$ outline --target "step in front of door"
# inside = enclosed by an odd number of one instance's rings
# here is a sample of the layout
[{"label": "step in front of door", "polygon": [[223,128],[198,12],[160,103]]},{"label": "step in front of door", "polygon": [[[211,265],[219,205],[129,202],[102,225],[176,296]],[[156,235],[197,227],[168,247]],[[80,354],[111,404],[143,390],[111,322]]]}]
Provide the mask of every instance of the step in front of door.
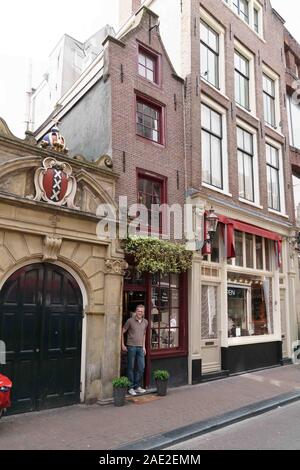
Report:
[{"label": "step in front of door", "polygon": [[221,370],[223,371],[219,371],[207,373],[202,375],[202,379],[201,381],[202,383],[211,381],[223,379],[229,377],[229,371],[227,370]]}]

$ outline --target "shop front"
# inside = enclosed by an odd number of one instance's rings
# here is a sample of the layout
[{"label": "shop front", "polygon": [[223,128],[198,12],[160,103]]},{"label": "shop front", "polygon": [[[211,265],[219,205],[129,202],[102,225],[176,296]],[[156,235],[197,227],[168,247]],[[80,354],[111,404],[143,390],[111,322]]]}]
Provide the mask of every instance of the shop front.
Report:
[{"label": "shop front", "polygon": [[[145,305],[146,317],[149,323],[146,341],[147,356],[144,380],[144,387],[151,388],[154,384],[152,372],[156,369],[167,369],[170,374],[170,386],[177,386],[188,384],[187,326],[187,274],[144,274],[138,273],[134,267],[130,266],[125,275],[124,288],[123,315],[123,324],[134,314],[137,305]],[[121,375],[126,374],[126,354],[122,354],[121,367]]]},{"label": "shop front", "polygon": [[[292,344],[297,336],[295,294],[294,290],[296,271],[296,266],[291,248],[288,242],[289,227],[278,223],[277,227],[271,222],[262,223],[258,218],[243,217],[241,213],[233,213],[223,216],[221,206],[217,211],[219,219],[218,231],[211,249],[208,253],[194,255],[192,274],[193,283],[190,292],[194,308],[190,310],[191,351],[190,382],[195,383],[214,377],[279,365],[292,358]],[[197,319],[197,307],[202,313]],[[201,292],[200,296],[197,287]]]}]

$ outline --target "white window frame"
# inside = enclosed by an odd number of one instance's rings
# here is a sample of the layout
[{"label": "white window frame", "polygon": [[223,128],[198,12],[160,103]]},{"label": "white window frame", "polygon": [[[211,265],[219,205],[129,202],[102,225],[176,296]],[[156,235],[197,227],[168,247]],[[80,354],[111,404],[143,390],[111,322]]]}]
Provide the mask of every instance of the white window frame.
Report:
[{"label": "white window frame", "polygon": [[236,39],[234,42],[234,50],[236,51],[246,58],[249,62],[249,106],[250,110],[249,111],[235,101],[237,107],[247,112],[256,117],[256,100],[255,77],[255,59],[254,55],[239,42]]},{"label": "white window frame", "polygon": [[[229,187],[228,164],[228,147],[227,124],[227,111],[222,107],[206,95],[202,94],[201,97],[201,102],[220,114],[221,114],[222,118],[222,130],[223,136],[221,148],[222,150],[222,160],[223,182],[223,190],[210,185],[202,181],[202,186],[231,197],[233,196],[229,192]],[[201,159],[201,166],[202,164],[202,157]]]},{"label": "white window frame", "polygon": [[[286,210],[285,187],[284,175],[283,160],[283,153],[282,144],[266,136],[266,144],[268,144],[275,148],[279,151],[279,181],[280,197],[280,201],[281,211],[277,211],[273,209],[269,208],[268,209],[269,212],[273,214],[281,215],[287,217]],[[266,154],[266,147],[265,149],[265,156]]]},{"label": "white window frame", "polygon": [[219,38],[219,88],[216,87],[212,84],[201,78],[201,80],[210,86],[219,91],[224,95],[226,94],[225,75],[225,29],[212,17],[204,10],[200,7],[200,20],[202,20],[218,34]]},{"label": "white window frame", "polygon": [[[275,89],[275,127],[274,127],[269,124],[264,120],[266,126],[281,133],[282,131],[281,126],[280,128],[281,120],[280,99],[280,78],[278,74],[277,74],[272,70],[265,64],[263,63],[262,69],[262,73],[272,80],[274,81]],[[263,76],[262,79],[263,81]]]},{"label": "white window frame", "polygon": [[[254,179],[253,183],[254,189],[254,201],[249,201],[243,198],[239,197],[239,201],[262,209],[262,207],[260,204],[260,194],[259,187],[260,189],[259,179],[258,156],[258,131],[243,121],[237,118],[236,127],[239,127],[253,135],[253,179]],[[238,158],[237,160],[237,169],[238,167]],[[237,134],[237,128],[236,131]],[[237,154],[236,157],[237,159]]]},{"label": "white window frame", "polygon": [[[249,12],[249,23],[246,22],[243,17],[242,17],[235,12],[233,5],[233,0],[223,0],[223,3],[229,8],[230,8],[234,15],[238,18],[254,32],[259,38],[263,40],[264,35],[263,26],[263,8],[261,4],[255,0],[248,0]],[[258,34],[255,30],[254,25],[254,8],[258,11],[259,15],[259,30]]]}]

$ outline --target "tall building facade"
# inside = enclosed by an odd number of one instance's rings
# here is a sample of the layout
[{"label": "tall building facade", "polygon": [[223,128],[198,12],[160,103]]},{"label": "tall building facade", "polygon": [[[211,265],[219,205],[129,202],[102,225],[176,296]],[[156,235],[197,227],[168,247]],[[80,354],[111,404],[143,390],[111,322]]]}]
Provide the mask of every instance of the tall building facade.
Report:
[{"label": "tall building facade", "polygon": [[[290,155],[286,141],[288,134],[288,116],[285,102],[284,21],[272,8],[271,2],[241,1],[202,1],[200,7],[197,1],[172,2],[171,10],[164,0],[143,1],[143,7],[156,12],[160,19],[159,30],[169,56],[176,70],[184,80],[183,90],[184,104],[184,148],[178,168],[185,170],[185,195],[202,214],[212,205],[221,220],[212,252],[196,255],[189,278],[188,382],[196,382],[211,374],[233,373],[280,363],[283,358],[291,358],[293,341],[297,339],[296,310],[294,293],[297,269],[289,241],[294,232],[294,215]],[[122,168],[122,153],[127,151],[126,141],[131,132],[139,133],[131,119],[119,124],[120,112],[112,117],[112,136],[118,136],[120,155],[107,143],[115,165]],[[122,41],[138,14],[131,15],[139,6],[134,2],[128,2],[128,22],[123,23],[117,38]],[[166,149],[170,144],[171,133],[175,127],[167,105],[165,110],[167,135]],[[108,72],[111,87],[112,111],[114,98],[121,88],[119,84],[114,88],[114,76]],[[146,168],[151,169],[160,151],[152,144],[152,155]],[[128,151],[141,161],[138,138],[131,140],[136,149]],[[119,62],[119,68],[130,74],[131,63]],[[124,176],[120,178],[120,194],[127,194],[134,199],[136,195],[121,187]],[[168,167],[163,160],[161,174],[168,174]],[[66,126],[67,116],[62,120],[64,133],[68,132]],[[151,47],[151,35],[142,42]],[[135,74],[144,73],[140,63],[141,70],[134,69]],[[176,202],[181,203],[181,199],[175,196]]]},{"label": "tall building facade", "polygon": [[[125,257],[120,244],[108,241],[113,260],[106,260],[104,266],[119,275],[114,300],[104,286],[104,304],[88,320],[96,326],[91,338],[83,331],[83,340],[89,344],[91,356],[85,361],[86,379],[84,399],[107,399],[111,392],[110,381],[113,375],[125,371],[121,350],[121,326],[139,304],[144,304],[149,322],[145,385],[151,387],[153,369],[166,368],[170,371],[172,385],[192,384],[230,374],[277,365],[292,359],[294,343],[298,338],[296,299],[298,265],[293,244],[295,226],[286,95],[286,69],[284,61],[284,26],[282,18],[273,10],[269,1],[251,0],[203,0],[200,5],[196,0],[148,0],[122,3],[120,31],[114,36],[107,36],[103,43],[103,50],[57,103],[57,107],[34,134],[40,143],[58,120],[69,149],[69,162],[75,161],[77,179],[89,170],[90,178],[100,162],[108,161],[114,168],[115,190],[103,182],[97,194],[91,197],[91,182],[77,197],[87,214],[95,214],[103,199],[119,204],[119,197],[127,197],[128,207],[140,202],[146,206],[149,222],[156,216],[152,204],[184,207],[187,202],[192,208],[192,230],[199,248],[207,237],[206,214],[212,207],[220,220],[213,243],[194,253],[192,268],[188,273],[139,273],[128,258],[128,269],[114,268]],[[104,337],[114,360],[109,373],[106,367],[104,349],[97,348],[94,340]],[[183,224],[179,218],[173,225],[169,238],[176,243],[185,243],[176,233]],[[89,266],[102,267],[103,260],[84,260]],[[159,224],[157,235],[165,235]],[[113,303],[113,318],[108,312]],[[98,243],[108,243],[100,238]]]}]

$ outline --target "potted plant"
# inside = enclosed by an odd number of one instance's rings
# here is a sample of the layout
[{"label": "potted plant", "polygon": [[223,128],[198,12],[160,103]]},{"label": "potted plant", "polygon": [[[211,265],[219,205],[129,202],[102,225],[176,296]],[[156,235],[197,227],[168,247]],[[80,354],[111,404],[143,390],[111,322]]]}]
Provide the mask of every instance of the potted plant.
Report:
[{"label": "potted plant", "polygon": [[114,405],[118,407],[124,406],[125,402],[125,398],[127,391],[128,387],[130,386],[130,382],[128,378],[126,377],[120,377],[112,380],[113,390]]},{"label": "potted plant", "polygon": [[155,370],[153,373],[157,388],[157,394],[160,396],[166,396],[167,392],[168,385],[168,381],[170,376],[169,372],[166,370]]}]

